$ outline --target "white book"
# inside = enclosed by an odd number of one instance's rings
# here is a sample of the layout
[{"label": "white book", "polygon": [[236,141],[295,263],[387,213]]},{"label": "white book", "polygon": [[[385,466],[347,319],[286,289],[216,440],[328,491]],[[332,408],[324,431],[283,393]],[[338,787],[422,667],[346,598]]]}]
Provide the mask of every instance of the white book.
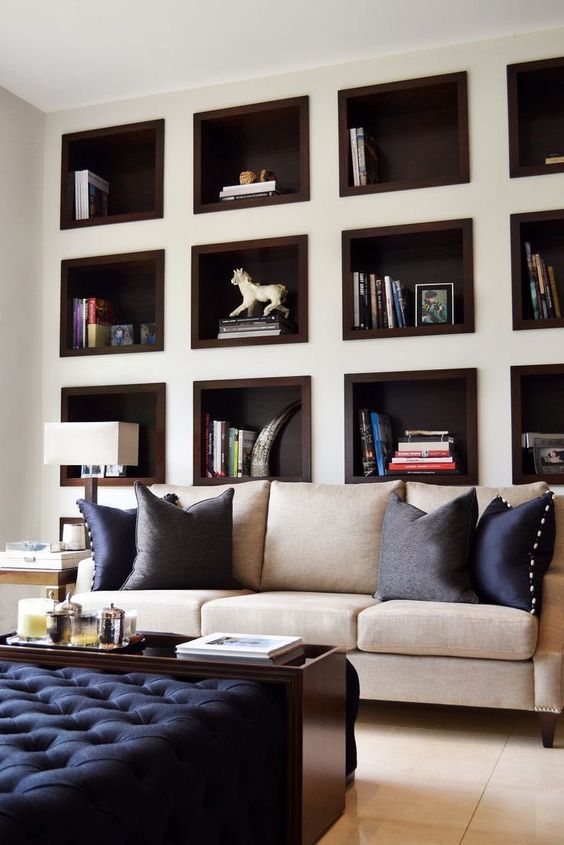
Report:
[{"label": "white book", "polygon": [[91,556],[91,549],[76,551],[48,552],[42,551],[38,552],[10,551],[0,552],[0,569],[15,569],[28,570],[35,569],[57,571],[76,567],[80,560]]},{"label": "white book", "polygon": [[358,127],[356,131],[357,151],[359,174],[359,185],[363,186],[367,184],[367,173],[364,140],[364,127]]},{"label": "white book", "polygon": [[354,186],[360,186],[359,162],[358,160],[357,137],[357,128],[351,127],[349,131],[350,135],[351,155],[352,160],[353,178]]},{"label": "white book", "polygon": [[276,180],[270,180],[268,181],[226,186],[223,187],[220,193],[220,197],[234,196],[249,193],[259,193],[272,191],[276,191]]},{"label": "white book", "polygon": [[388,319],[388,327],[392,328],[397,326],[397,322],[395,318],[392,288],[392,281],[390,276],[386,275],[384,278],[384,286],[385,292],[386,308]]},{"label": "white book", "polygon": [[301,645],[303,641],[301,637],[295,637],[216,632],[211,634],[181,643],[176,646],[176,651],[185,655],[193,654],[203,656],[228,657],[244,657],[252,659],[273,658],[292,650]]},{"label": "white book", "polygon": [[360,316],[359,293],[359,272],[353,272],[353,328],[360,328]]}]

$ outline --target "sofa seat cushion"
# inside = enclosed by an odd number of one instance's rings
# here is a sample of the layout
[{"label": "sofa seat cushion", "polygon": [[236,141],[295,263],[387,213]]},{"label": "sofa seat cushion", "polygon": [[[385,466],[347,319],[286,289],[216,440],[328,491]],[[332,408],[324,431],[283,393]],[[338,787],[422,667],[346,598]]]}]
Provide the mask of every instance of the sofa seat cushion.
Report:
[{"label": "sofa seat cushion", "polygon": [[81,604],[84,610],[96,610],[108,606],[113,602],[115,606],[125,610],[137,610],[137,630],[164,632],[173,632],[188,636],[200,636],[201,607],[207,602],[220,598],[237,595],[244,595],[247,591],[211,590],[131,590],[118,592],[108,591],[100,591],[75,594],[72,600]]},{"label": "sofa seat cushion", "polygon": [[395,491],[403,497],[403,481],[396,481],[364,485],[345,485],[272,482],[269,503],[261,591],[288,590],[367,594],[373,592],[377,582],[382,526],[390,492]]},{"label": "sofa seat cushion", "polygon": [[358,613],[376,602],[370,595],[280,591],[218,599],[206,603],[202,608],[202,635],[217,632],[229,632],[300,636],[307,643],[333,645],[343,649],[355,649],[357,642],[357,619]]},{"label": "sofa seat cushion", "polygon": [[538,622],[536,617],[522,610],[492,605],[410,601],[399,600],[380,603],[361,612],[358,618],[358,646],[361,651],[369,652],[511,660],[527,660],[535,653],[538,633]]}]

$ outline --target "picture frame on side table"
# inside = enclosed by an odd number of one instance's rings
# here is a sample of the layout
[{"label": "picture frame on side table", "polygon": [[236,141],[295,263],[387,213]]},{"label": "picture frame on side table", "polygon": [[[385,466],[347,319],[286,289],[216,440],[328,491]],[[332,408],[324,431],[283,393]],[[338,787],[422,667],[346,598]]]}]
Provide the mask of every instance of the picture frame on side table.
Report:
[{"label": "picture frame on side table", "polygon": [[454,283],[426,283],[415,285],[415,326],[454,324]]},{"label": "picture frame on side table", "polygon": [[564,434],[561,436],[541,437],[535,437],[533,443],[533,450],[535,473],[539,475],[550,474],[564,474]]},{"label": "picture frame on side table", "polygon": [[81,478],[103,478],[105,473],[105,469],[104,465],[81,465]]},{"label": "picture frame on side table", "polygon": [[126,473],[126,469],[124,465],[115,464],[113,465],[105,465],[105,477],[125,477]]}]

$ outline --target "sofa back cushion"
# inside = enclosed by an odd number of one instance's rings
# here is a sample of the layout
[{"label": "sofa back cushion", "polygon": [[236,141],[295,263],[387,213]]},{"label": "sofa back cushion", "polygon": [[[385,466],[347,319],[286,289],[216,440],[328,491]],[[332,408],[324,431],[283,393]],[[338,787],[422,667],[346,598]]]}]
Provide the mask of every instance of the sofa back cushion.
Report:
[{"label": "sofa back cushion", "polygon": [[206,499],[215,498],[226,490],[234,488],[233,507],[233,575],[242,587],[259,590],[262,565],[270,482],[263,480],[258,480],[235,485],[225,485],[204,487],[156,484],[151,486],[151,491],[157,496],[162,496],[166,493],[175,493],[179,496],[178,503],[183,509]]},{"label": "sofa back cushion", "polygon": [[377,484],[341,485],[272,482],[271,487],[261,586],[261,590],[289,590],[372,594],[377,580],[383,519],[390,493],[394,491],[403,496],[403,481],[396,480]]},{"label": "sofa back cushion", "polygon": [[[472,488],[467,487],[439,485],[408,481],[405,485],[405,501],[428,513]],[[545,482],[536,482],[528,484],[499,487],[476,486],[479,517],[496,496],[500,495],[513,507],[540,496],[547,492],[549,488]]]}]

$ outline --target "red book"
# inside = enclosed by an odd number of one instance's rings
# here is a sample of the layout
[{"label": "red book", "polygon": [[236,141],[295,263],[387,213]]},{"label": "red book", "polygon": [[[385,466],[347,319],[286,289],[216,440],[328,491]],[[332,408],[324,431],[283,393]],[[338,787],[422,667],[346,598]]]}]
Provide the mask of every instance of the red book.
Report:
[{"label": "red book", "polygon": [[448,449],[446,450],[426,450],[394,451],[394,457],[399,458],[427,458],[450,457],[451,453]]},{"label": "red book", "polygon": [[391,464],[389,468],[399,472],[402,471],[420,471],[431,470],[439,472],[449,470],[456,470],[456,461],[449,461],[451,462],[437,463],[412,462],[396,463]]}]

